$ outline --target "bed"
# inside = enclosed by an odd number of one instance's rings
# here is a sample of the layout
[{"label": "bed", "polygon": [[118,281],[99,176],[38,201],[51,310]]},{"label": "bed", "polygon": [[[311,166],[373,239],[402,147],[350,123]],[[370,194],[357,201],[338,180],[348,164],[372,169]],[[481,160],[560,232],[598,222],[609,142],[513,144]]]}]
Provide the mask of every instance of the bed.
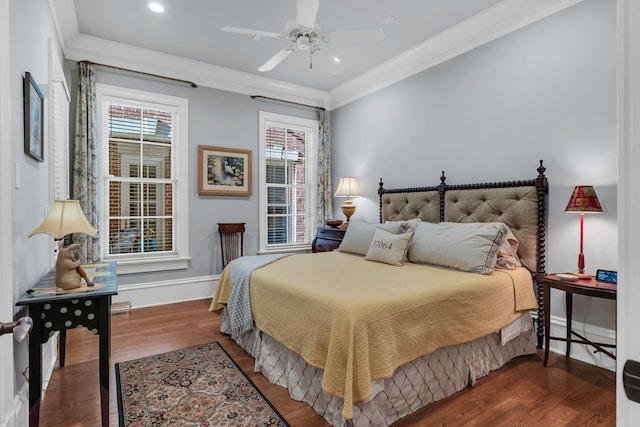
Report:
[{"label": "bed", "polygon": [[292,398],[306,402],[333,426],[381,426],[389,424],[435,401],[456,393],[515,357],[534,353],[541,346],[543,330],[540,321],[533,325],[530,312],[542,320],[542,289],[537,280],[545,271],[546,210],[548,186],[541,160],[536,179],[463,185],[448,185],[443,171],[439,185],[415,188],[385,189],[381,178],[379,186],[380,224],[351,223],[339,250],[326,253],[243,257],[234,261],[223,271],[210,309],[221,314],[221,331],[228,334],[255,359],[255,370],[264,374],[271,382],[287,387]]}]

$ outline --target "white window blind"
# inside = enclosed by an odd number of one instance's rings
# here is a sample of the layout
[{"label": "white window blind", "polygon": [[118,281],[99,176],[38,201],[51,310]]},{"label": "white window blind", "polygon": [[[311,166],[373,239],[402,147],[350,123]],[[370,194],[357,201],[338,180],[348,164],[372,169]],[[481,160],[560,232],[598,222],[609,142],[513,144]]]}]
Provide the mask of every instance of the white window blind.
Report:
[{"label": "white window blind", "polygon": [[70,175],[69,154],[69,107],[70,97],[62,67],[51,41],[49,41],[49,59],[48,116],[49,170],[50,196],[51,200],[69,200]]},{"label": "white window blind", "polygon": [[53,80],[50,90],[50,130],[49,134],[50,154],[51,158],[50,163],[53,167],[53,176],[50,182],[52,186],[51,192],[54,200],[67,200],[69,197],[69,132],[68,126],[69,114],[69,95],[64,80]]},{"label": "white window blind", "polygon": [[107,215],[109,239],[108,255],[127,254],[144,254],[154,252],[162,252],[175,253],[173,232],[174,190],[174,183],[172,155],[173,147],[172,129],[174,125],[174,114],[169,111],[143,108],[124,104],[110,103],[106,109],[107,117],[109,171],[107,180],[109,207]]}]

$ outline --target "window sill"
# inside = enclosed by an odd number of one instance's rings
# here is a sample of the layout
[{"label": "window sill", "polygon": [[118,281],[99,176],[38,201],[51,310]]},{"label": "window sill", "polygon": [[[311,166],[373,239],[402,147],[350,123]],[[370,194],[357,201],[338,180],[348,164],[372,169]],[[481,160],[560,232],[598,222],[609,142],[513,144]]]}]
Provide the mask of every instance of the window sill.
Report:
[{"label": "window sill", "polygon": [[287,253],[302,253],[311,252],[311,245],[305,245],[303,246],[289,247],[285,247],[271,248],[258,251],[258,255],[270,254]]},{"label": "window sill", "polygon": [[117,271],[118,275],[150,272],[157,272],[171,270],[186,269],[191,259],[190,257],[175,257],[173,258],[155,258],[131,260],[116,260],[117,266]]}]

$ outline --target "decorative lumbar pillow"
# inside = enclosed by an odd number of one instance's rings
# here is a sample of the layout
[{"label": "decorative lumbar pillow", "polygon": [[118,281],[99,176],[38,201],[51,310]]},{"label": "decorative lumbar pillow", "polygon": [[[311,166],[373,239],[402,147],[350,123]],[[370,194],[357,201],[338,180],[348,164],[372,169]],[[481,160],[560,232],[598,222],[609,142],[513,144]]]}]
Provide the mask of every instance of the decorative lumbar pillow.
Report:
[{"label": "decorative lumbar pillow", "polygon": [[402,266],[408,246],[413,234],[411,231],[399,234],[395,234],[380,227],[378,227],[375,232],[370,246],[365,256],[365,260],[380,262],[396,266]]},{"label": "decorative lumbar pillow", "polygon": [[443,224],[435,224],[421,221],[414,234],[412,242],[408,250],[408,258],[411,262],[437,265],[472,272],[486,274],[491,273],[495,267],[498,251],[506,233],[506,227],[495,229],[461,227]]},{"label": "decorative lumbar pillow", "polygon": [[519,242],[509,227],[505,224],[501,222],[472,222],[468,223],[450,222],[442,222],[441,224],[466,227],[478,228],[499,229],[504,227],[508,230],[498,251],[496,263],[495,267],[505,269],[514,269],[522,266],[518,253]]},{"label": "decorative lumbar pillow", "polygon": [[381,228],[393,234],[400,234],[410,230],[412,234],[420,220],[412,220],[388,222],[384,224],[374,223],[370,223],[358,220],[351,220],[341,243],[338,248],[339,251],[353,253],[362,255],[366,255],[369,250],[377,228]]}]

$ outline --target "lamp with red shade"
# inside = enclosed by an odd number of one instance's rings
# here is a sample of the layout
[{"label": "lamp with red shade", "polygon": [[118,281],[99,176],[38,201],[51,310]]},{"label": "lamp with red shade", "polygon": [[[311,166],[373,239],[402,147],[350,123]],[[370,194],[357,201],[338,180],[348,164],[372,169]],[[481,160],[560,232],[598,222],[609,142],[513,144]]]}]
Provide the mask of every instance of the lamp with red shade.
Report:
[{"label": "lamp with red shade", "polygon": [[578,271],[576,275],[583,278],[591,277],[590,275],[585,273],[584,270],[583,234],[584,213],[601,213],[603,212],[594,188],[591,186],[576,186],[566,207],[565,212],[580,214],[580,250],[578,258]]}]

